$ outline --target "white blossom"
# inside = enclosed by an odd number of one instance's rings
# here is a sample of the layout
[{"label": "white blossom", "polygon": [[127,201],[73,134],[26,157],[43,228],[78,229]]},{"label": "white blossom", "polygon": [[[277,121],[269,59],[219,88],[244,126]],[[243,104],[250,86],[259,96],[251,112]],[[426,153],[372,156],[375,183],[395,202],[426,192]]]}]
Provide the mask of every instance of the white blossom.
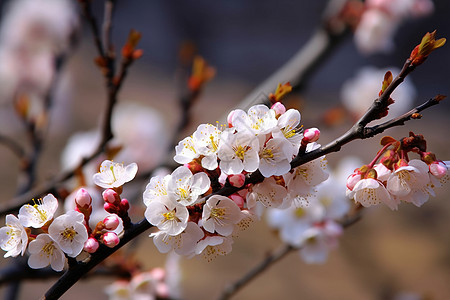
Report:
[{"label": "white blossom", "polygon": [[109,160],[104,160],[101,165],[99,173],[94,174],[93,178],[94,184],[106,189],[107,188],[115,188],[120,187],[134,178],[137,172],[138,168],[136,163],[129,164],[125,168],[123,164],[113,162]]},{"label": "white blossom", "polygon": [[224,236],[230,235],[233,231],[234,225],[238,223],[242,218],[241,211],[234,201],[224,196],[214,195],[208,199],[203,207],[202,220],[203,221],[202,225],[205,230],[212,233],[216,232]]},{"label": "white blossom", "polygon": [[291,150],[290,157],[297,155],[301,142],[303,136],[301,132],[300,122],[301,120],[301,115],[299,111],[294,109],[290,109],[280,116],[277,122],[276,130],[273,131],[272,136],[275,138],[282,138],[287,140],[292,145]]},{"label": "white blossom", "polygon": [[62,271],[64,267],[65,261],[65,257],[63,252],[57,242],[54,241],[49,234],[39,234],[35,240],[31,241],[29,245],[29,249],[30,255],[28,260],[28,264],[31,268],[35,269],[44,268],[50,264],[52,269],[56,271]]},{"label": "white blossom", "polygon": [[265,179],[262,183],[257,184],[252,187],[251,192],[247,196],[247,204],[250,210],[255,206],[257,202],[260,202],[263,206],[268,207],[278,207],[282,205],[287,195],[287,189],[281,185],[277,184],[276,180],[272,177],[270,177]]},{"label": "white blossom", "polygon": [[49,194],[42,199],[43,200],[38,200],[36,204],[32,205],[27,204],[22,206],[19,211],[18,217],[21,224],[26,227],[30,227],[39,228],[41,227],[53,218],[54,213],[56,212],[58,206],[58,202],[56,198],[51,194]]},{"label": "white blossom", "polygon": [[197,243],[195,251],[196,255],[202,254],[204,258],[208,261],[212,261],[214,259],[219,255],[225,255],[231,252],[233,240],[230,236],[226,237],[220,236],[208,236]]},{"label": "white blossom", "polygon": [[143,201],[146,206],[147,206],[153,201],[159,201],[164,200],[169,198],[167,190],[168,183],[171,177],[171,175],[162,176],[158,175],[151,178],[149,184],[148,183],[143,194]]},{"label": "white blossom", "polygon": [[432,191],[428,189],[428,184],[430,181],[429,172],[428,174],[429,168],[427,164],[420,160],[410,160],[407,166],[400,167],[392,173],[387,182],[387,191],[400,200],[407,202],[410,202],[419,207],[428,200],[429,196]]},{"label": "white blossom", "polygon": [[180,234],[186,227],[188,221],[189,213],[187,209],[184,205],[178,204],[172,201],[166,201],[162,200],[158,201],[156,200],[149,203],[146,210],[144,214],[147,220],[153,225],[158,227],[162,231],[172,236]]},{"label": "white blossom", "polygon": [[192,222],[188,222],[185,230],[181,233],[175,236],[169,235],[165,232],[161,231],[154,233],[150,234],[150,237],[152,237],[155,245],[161,253],[166,253],[173,249],[176,253],[180,255],[189,256],[193,254],[198,241],[204,237],[204,233],[196,223]]},{"label": "white blossom", "polygon": [[191,162],[194,159],[199,157],[200,155],[197,149],[196,148],[197,146],[192,136],[189,136],[179,142],[177,146],[175,147],[176,153],[174,157],[174,159],[177,163],[184,164]]},{"label": "white blossom", "polygon": [[292,159],[292,146],[286,139],[278,138],[273,138],[268,140],[260,150],[259,155],[260,161],[259,170],[264,177],[269,177],[273,175],[279,176],[284,174],[288,172],[291,168],[290,163]]},{"label": "white blossom", "polygon": [[10,257],[15,257],[19,255],[19,254],[23,255],[26,249],[28,242],[28,235],[25,229],[20,222],[18,218],[11,214],[6,215],[6,226],[0,228],[0,245],[1,249],[8,252],[4,256],[5,258]]},{"label": "white blossom", "polygon": [[203,167],[209,170],[215,170],[218,166],[217,157],[217,153],[219,144],[221,131],[217,127],[210,124],[201,124],[193,134],[193,138],[196,144],[196,148],[198,149],[198,153],[204,156],[201,161],[202,167]]},{"label": "white blossom", "polygon": [[218,157],[220,160],[220,169],[227,174],[237,174],[243,172],[241,171],[253,172],[257,170],[259,166],[259,157],[258,153],[259,149],[259,141],[254,135],[246,132],[235,132],[231,129],[223,131],[219,144]]},{"label": "white blossom", "polygon": [[260,104],[261,105],[254,105],[248,110],[248,114],[243,111],[239,109],[234,110],[231,120],[233,125],[238,132],[247,132],[251,134],[256,135],[260,134],[263,135],[271,132],[276,125],[277,121],[275,117],[275,111],[271,109],[264,105]]},{"label": "white blossom", "polygon": [[210,186],[210,180],[206,173],[201,172],[194,174],[185,166],[181,166],[176,169],[172,173],[168,183],[167,191],[170,197],[176,201],[176,202],[186,206],[194,204],[198,200],[199,196],[207,192]]},{"label": "white blossom", "polygon": [[376,205],[382,203],[386,204],[389,208],[393,210],[397,210],[398,204],[398,200],[391,196],[385,186],[379,181],[371,178],[367,178],[359,181],[355,186],[352,191],[348,193],[349,198],[353,198],[355,202],[358,202],[365,207]]},{"label": "white blossom", "polygon": [[56,218],[49,227],[48,231],[50,236],[54,241],[58,243],[62,251],[71,257],[75,257],[83,251],[84,244],[88,238],[87,230],[84,224],[84,215],[76,211],[70,211]]}]

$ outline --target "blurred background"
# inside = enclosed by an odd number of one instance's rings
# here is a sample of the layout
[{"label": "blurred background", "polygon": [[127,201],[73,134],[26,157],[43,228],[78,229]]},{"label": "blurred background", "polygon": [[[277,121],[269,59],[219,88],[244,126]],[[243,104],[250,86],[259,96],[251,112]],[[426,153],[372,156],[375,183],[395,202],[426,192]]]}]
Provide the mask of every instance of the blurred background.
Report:
[{"label": "blurred background", "polygon": [[[273,73],[306,43],[320,23],[327,1],[193,1],[129,1],[117,1],[113,29],[113,42],[119,51],[131,28],[141,31],[142,39],[139,46],[145,53],[131,68],[119,96],[120,104],[133,103],[149,107],[160,120],[155,124],[149,119],[149,126],[159,128],[152,146],[168,144],[180,117],[177,83],[180,47],[189,43],[216,69],[216,76],[206,86],[191,110],[192,120],[178,138],[191,134],[200,123],[215,122],[234,107],[261,82]],[[384,206],[367,209],[362,220],[347,230],[341,239],[339,248],[332,252],[325,265],[306,265],[294,251],[239,292],[234,299],[450,299],[450,205],[448,197],[450,189],[447,185],[437,191],[437,196],[419,208],[403,203],[395,213]],[[393,36],[394,46],[390,53],[365,54],[358,50],[350,34],[313,73],[301,93],[294,93],[287,101],[287,106],[300,109],[304,128],[317,127],[321,129],[320,143],[326,144],[346,131],[354,120],[349,111],[342,111],[342,85],[356,76],[362,67],[371,66],[378,68],[401,67],[413,48],[427,31],[437,30],[437,37],[450,37],[450,1],[434,0],[434,14],[418,19],[408,19],[401,24]],[[64,67],[56,94],[49,130],[38,167],[38,183],[45,182],[65,167],[59,158],[72,134],[94,129],[101,120],[106,102],[104,79],[93,61],[97,55],[87,23],[82,18],[79,38]],[[181,287],[183,299],[215,299],[225,285],[237,279],[281,244],[275,233],[262,221],[256,222],[235,240],[232,253],[209,263],[200,258],[181,259]],[[409,131],[426,136],[429,149],[443,160],[450,160],[450,142],[448,138],[450,105],[446,101],[423,112],[423,118],[385,132],[396,138],[407,136]],[[447,45],[437,51],[409,77],[416,90],[411,105],[415,106],[438,94],[450,95],[450,53]],[[0,146],[0,202],[5,203],[15,195],[20,162],[10,150]],[[365,163],[370,162],[378,150],[381,135],[366,141],[355,141],[328,157],[329,167],[333,169],[343,157],[357,156]],[[107,277],[83,280],[72,288],[62,299],[107,299],[103,289],[112,279]],[[0,107],[0,122],[1,134],[10,136],[26,146],[25,132],[10,103],[3,102]],[[163,267],[166,256],[159,253],[145,233],[136,246],[136,258],[144,268]],[[23,283],[19,299],[32,299],[46,291],[56,279]],[[103,10],[103,1],[92,1],[95,16],[101,21]],[[151,149],[147,153],[150,168],[158,164]],[[130,114],[119,123],[124,127],[135,118]],[[155,152],[163,158],[167,151],[160,146]],[[134,221],[142,219],[137,207]],[[134,188],[142,191],[147,181]],[[0,7],[5,11],[6,1],[0,1]],[[14,259],[1,260],[2,266]]]}]

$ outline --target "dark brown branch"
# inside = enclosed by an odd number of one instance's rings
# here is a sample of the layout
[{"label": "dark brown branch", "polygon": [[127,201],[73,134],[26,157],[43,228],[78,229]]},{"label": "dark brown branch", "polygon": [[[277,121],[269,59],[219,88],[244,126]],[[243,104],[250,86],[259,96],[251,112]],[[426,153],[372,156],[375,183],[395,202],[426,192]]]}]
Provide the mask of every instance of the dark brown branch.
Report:
[{"label": "dark brown branch", "polygon": [[9,149],[20,159],[22,159],[23,158],[25,154],[25,150],[24,149],[21,145],[11,138],[7,136],[3,135],[0,134],[0,144],[2,144]]},{"label": "dark brown branch", "polygon": [[48,300],[53,299],[57,299],[60,297],[80,279],[91,270],[100,263],[134,238],[151,228],[153,226],[144,219],[138,223],[134,224],[124,232],[119,244],[113,248],[109,248],[103,245],[93,254],[88,262],[80,262],[76,265],[65,272],[59,279],[45,294],[42,299]]}]

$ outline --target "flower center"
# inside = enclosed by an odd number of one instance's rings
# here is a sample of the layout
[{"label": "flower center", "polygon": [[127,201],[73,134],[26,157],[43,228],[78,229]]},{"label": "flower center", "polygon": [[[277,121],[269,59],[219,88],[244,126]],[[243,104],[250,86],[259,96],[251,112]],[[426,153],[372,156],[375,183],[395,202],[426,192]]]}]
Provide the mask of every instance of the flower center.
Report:
[{"label": "flower center", "polygon": [[174,221],[174,220],[178,222],[182,221],[176,216],[176,211],[174,210],[171,211],[166,213],[163,213],[163,215],[165,219],[165,221]]},{"label": "flower center", "polygon": [[68,240],[71,242],[72,242],[74,238],[77,234],[77,232],[72,228],[74,227],[67,228],[66,227],[62,233],[61,231],[61,237],[62,235],[63,239]]},{"label": "flower center", "polygon": [[248,146],[244,146],[246,147],[240,146],[239,146],[235,149],[235,153],[238,158],[243,161],[244,159],[245,154],[247,150],[252,149]]},{"label": "flower center", "polygon": [[225,215],[226,211],[225,212],[225,208],[214,208],[212,209],[211,210],[211,216],[214,218],[223,219]]},{"label": "flower center", "polygon": [[211,136],[210,134],[211,146],[213,150],[213,152],[216,152],[218,150],[218,146],[217,143],[214,138],[212,134]]},{"label": "flower center", "polygon": [[298,218],[301,218],[305,216],[306,215],[306,211],[302,208],[297,208],[294,213],[296,214],[294,215]]},{"label": "flower center", "polygon": [[56,247],[54,246],[54,242],[52,241],[48,242],[50,243],[45,244],[43,248],[42,247],[42,252],[44,252],[47,256],[48,257],[52,256],[53,254],[53,252]]},{"label": "flower center", "polygon": [[187,189],[182,188],[178,188],[178,193],[182,199],[186,199],[189,198],[190,194],[189,190]]},{"label": "flower center", "polygon": [[112,165],[111,164],[110,168],[113,178],[113,182],[117,181],[117,180],[115,176],[114,170],[114,166]]},{"label": "flower center", "polygon": [[272,153],[272,149],[263,149],[262,154],[261,153],[262,158],[273,158],[274,156],[273,151]]}]

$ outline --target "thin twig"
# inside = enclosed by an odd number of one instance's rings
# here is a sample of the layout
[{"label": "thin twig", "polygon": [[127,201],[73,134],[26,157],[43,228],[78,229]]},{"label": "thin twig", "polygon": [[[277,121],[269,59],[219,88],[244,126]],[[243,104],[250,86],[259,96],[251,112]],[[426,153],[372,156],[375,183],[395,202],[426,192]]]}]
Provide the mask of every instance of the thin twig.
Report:
[{"label": "thin twig", "polygon": [[23,159],[23,158],[25,155],[25,151],[23,147],[13,139],[7,136],[3,135],[0,134],[0,144],[2,144],[6,147],[12,151],[12,153],[16,155],[19,159]]}]

